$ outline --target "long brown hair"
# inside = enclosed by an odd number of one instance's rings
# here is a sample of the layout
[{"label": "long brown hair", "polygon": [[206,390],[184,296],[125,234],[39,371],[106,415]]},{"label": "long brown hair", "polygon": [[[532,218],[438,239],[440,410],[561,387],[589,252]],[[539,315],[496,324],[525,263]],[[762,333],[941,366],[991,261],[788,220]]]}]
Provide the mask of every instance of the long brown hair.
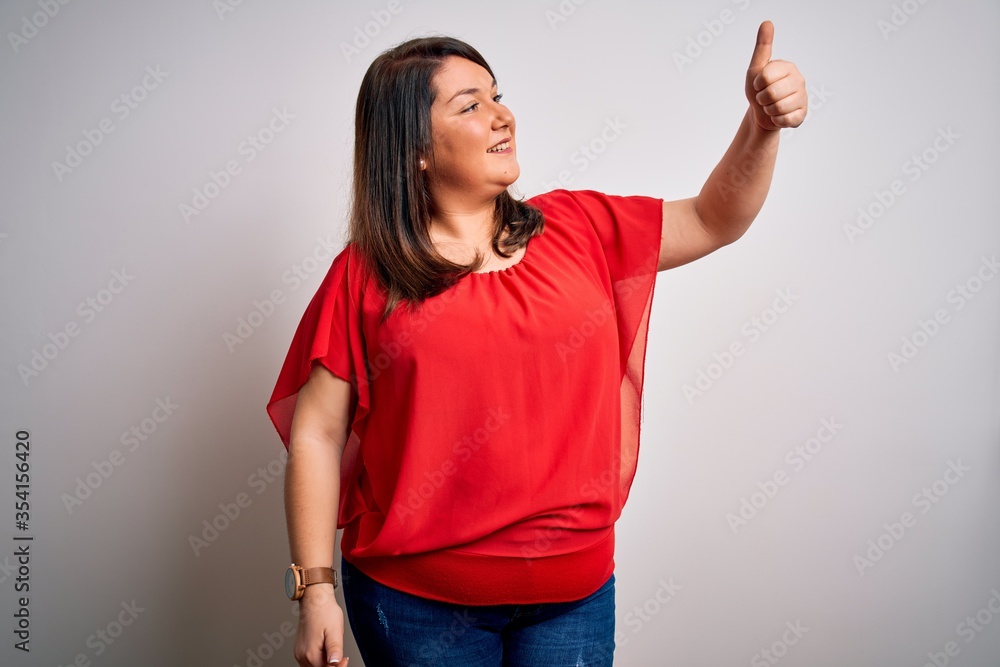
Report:
[{"label": "long brown hair", "polygon": [[[417,303],[443,291],[482,265],[485,256],[478,252],[470,264],[457,264],[442,257],[434,248],[428,231],[433,207],[423,171],[415,168],[421,156],[432,154],[431,108],[435,95],[431,80],[447,56],[460,56],[483,67],[495,78],[490,66],[476,49],[462,41],[445,35],[411,39],[381,53],[368,68],[361,84],[356,107],[353,185],[348,240],[353,242],[388,294],[382,317],[383,322],[401,302]],[[510,257],[545,227],[542,212],[505,191],[496,196],[492,248],[501,257]]]}]

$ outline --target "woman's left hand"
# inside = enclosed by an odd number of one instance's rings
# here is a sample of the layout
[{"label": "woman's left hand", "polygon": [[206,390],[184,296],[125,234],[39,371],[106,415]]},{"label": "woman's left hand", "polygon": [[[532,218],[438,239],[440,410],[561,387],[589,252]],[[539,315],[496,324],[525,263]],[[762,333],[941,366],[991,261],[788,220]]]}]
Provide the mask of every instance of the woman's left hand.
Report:
[{"label": "woman's left hand", "polygon": [[798,127],[806,117],[808,101],[804,78],[793,63],[785,60],[770,60],[774,30],[772,21],[764,21],[759,27],[754,52],[747,72],[745,90],[755,122],[762,129],[772,131],[788,127]]}]

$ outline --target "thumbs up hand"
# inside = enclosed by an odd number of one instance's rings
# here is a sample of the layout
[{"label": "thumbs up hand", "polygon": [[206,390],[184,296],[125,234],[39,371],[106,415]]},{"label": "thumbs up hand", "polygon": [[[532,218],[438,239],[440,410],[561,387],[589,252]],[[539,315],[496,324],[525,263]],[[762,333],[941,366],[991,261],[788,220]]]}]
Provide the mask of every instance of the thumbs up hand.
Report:
[{"label": "thumbs up hand", "polygon": [[753,54],[747,72],[745,90],[755,122],[762,129],[772,131],[787,127],[798,127],[807,116],[807,97],[804,78],[793,63],[782,60],[771,60],[771,55],[774,29],[771,21],[764,21],[759,28]]}]

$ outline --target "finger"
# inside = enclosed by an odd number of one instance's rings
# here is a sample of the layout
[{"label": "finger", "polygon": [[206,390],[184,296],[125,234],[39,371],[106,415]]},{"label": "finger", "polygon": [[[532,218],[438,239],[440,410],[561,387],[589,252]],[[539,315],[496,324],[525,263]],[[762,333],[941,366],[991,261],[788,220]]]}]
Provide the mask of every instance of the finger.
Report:
[{"label": "finger", "polygon": [[806,116],[806,110],[802,108],[798,108],[790,113],[769,117],[772,123],[777,127],[785,127],[794,128],[800,126],[803,122]]},{"label": "finger", "polygon": [[339,667],[347,661],[343,659],[342,642],[334,640],[328,637],[326,647],[327,665],[336,665]]},{"label": "finger", "polygon": [[752,73],[758,73],[763,67],[770,60],[772,52],[773,35],[774,29],[771,21],[767,20],[760,25],[758,31],[755,46],[749,68]]},{"label": "finger", "polygon": [[318,649],[312,650],[303,649],[305,648],[297,641],[293,651],[293,656],[296,662],[299,667],[316,667],[322,664],[322,654]]},{"label": "finger", "polygon": [[752,82],[754,90],[761,91],[778,82],[788,78],[797,70],[784,64],[784,61],[773,60],[768,63],[757,73]]},{"label": "finger", "polygon": [[801,88],[792,77],[784,77],[774,82],[770,83],[764,88],[755,93],[754,98],[759,104],[764,105],[775,103],[797,94]]},{"label": "finger", "polygon": [[767,115],[773,117],[785,116],[803,108],[803,103],[798,97],[793,95],[778,101],[773,104],[764,105],[762,108]]},{"label": "finger", "polygon": [[322,667],[326,664],[324,661],[324,652],[318,647],[304,653],[300,656],[296,656],[296,660],[300,667]]}]

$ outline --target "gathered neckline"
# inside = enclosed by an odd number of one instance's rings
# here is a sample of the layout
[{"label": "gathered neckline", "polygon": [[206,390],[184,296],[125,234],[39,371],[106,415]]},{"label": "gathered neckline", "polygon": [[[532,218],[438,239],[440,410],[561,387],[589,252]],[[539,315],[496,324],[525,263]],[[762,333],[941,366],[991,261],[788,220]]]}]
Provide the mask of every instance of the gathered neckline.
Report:
[{"label": "gathered neckline", "polygon": [[540,235],[537,234],[528,239],[524,249],[524,253],[520,259],[516,263],[506,267],[489,271],[484,271],[478,272],[474,271],[467,274],[467,276],[482,276],[505,275],[515,273],[517,269],[523,265],[528,257],[533,241]]}]

